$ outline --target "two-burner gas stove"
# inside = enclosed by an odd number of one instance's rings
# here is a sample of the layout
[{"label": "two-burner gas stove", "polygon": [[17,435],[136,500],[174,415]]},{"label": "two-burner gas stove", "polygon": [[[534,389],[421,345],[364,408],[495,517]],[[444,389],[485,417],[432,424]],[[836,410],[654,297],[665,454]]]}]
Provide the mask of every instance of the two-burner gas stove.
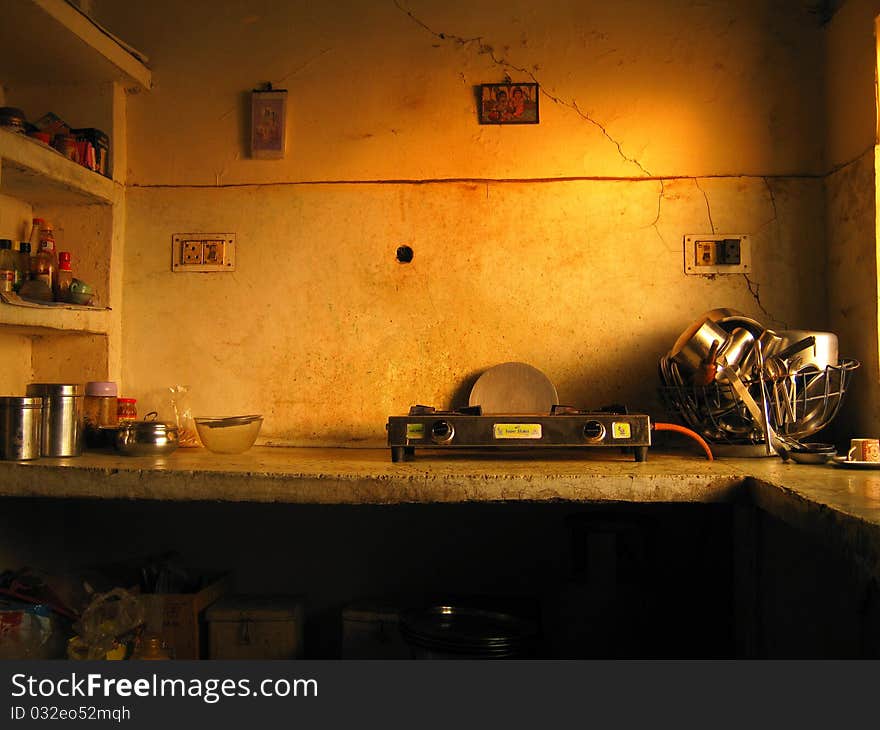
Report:
[{"label": "two-burner gas stove", "polygon": [[594,411],[586,411],[567,406],[554,406],[549,414],[499,414],[483,415],[480,405],[452,411],[438,411],[429,406],[417,405],[411,407],[408,416],[390,416],[386,425],[392,461],[397,462],[414,457],[416,449],[483,449],[500,450],[516,448],[588,448],[615,447],[631,450],[636,461],[645,461],[651,441],[650,419],[647,415],[629,414],[623,409]]}]

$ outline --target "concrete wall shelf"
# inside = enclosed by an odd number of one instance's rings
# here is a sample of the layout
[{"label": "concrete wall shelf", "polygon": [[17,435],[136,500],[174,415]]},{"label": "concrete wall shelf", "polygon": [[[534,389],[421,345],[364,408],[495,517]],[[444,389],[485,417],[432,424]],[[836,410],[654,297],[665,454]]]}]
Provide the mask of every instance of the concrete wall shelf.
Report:
[{"label": "concrete wall shelf", "polygon": [[21,134],[0,130],[0,194],[9,195],[33,204],[90,205],[111,205],[121,191],[121,185],[66,158],[51,148]]},{"label": "concrete wall shelf", "polygon": [[18,0],[0,25],[0,68],[4,68],[4,84],[11,86],[43,84],[50,80],[54,83],[89,83],[115,81],[124,85],[150,89],[152,83],[150,70],[117,39],[81,12],[63,0]]}]

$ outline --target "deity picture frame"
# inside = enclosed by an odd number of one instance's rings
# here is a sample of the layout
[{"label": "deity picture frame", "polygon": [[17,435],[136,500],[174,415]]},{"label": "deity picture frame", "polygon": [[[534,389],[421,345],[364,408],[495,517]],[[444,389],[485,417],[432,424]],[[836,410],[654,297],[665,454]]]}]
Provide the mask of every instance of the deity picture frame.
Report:
[{"label": "deity picture frame", "polygon": [[479,124],[539,124],[539,85],[535,83],[509,83],[481,84],[479,88]]},{"label": "deity picture frame", "polygon": [[286,120],[287,90],[254,90],[251,94],[251,157],[258,159],[280,159],[285,157],[286,151]]}]

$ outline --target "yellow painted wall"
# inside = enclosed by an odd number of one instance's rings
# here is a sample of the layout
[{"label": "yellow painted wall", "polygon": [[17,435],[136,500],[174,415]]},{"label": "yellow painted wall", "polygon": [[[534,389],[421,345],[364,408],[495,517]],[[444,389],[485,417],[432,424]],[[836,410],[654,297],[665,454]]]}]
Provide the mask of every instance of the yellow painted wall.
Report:
[{"label": "yellow painted wall", "polygon": [[829,325],[839,336],[848,353],[863,363],[853,382],[848,404],[840,419],[839,431],[846,436],[877,433],[880,429],[880,363],[878,359],[878,302],[876,166],[875,150],[877,123],[876,93],[877,49],[874,20],[880,12],[880,3],[875,0],[848,0],[828,25],[826,36],[826,78],[828,160],[833,172],[826,177],[826,234],[828,253]]},{"label": "yellow painted wall", "polygon": [[[482,369],[507,360],[526,360],[551,376],[564,402],[595,407],[615,400],[662,417],[657,394],[656,361],[690,322],[712,306],[735,306],[773,326],[827,327],[825,270],[823,29],[801,2],[646,2],[341,2],[322,7],[306,2],[159,2],[95,3],[102,21],[152,58],[154,90],[128,96],[127,232],[123,288],[123,389],[148,408],[163,408],[168,385],[187,383],[200,413],[264,412],[267,439],[295,443],[382,443],[385,418],[419,401],[441,406],[467,401],[467,387]],[[755,261],[750,283],[740,276],[705,279],[684,276],[681,245],[683,234],[712,231],[752,234]],[[265,80],[289,89],[288,155],[279,162],[247,159],[247,91]],[[480,126],[475,114],[474,85],[504,80],[506,72],[516,81],[538,79],[544,91],[539,126]],[[234,275],[171,274],[170,236],[185,231],[235,231],[239,260]],[[415,261],[403,266],[394,259],[399,244],[413,246]]]}]

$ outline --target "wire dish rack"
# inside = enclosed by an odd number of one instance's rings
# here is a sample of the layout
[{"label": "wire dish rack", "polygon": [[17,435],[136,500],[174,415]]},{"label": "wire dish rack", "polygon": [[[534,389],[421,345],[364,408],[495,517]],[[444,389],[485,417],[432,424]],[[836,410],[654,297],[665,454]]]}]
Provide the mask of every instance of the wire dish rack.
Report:
[{"label": "wire dish rack", "polygon": [[[754,400],[764,406],[765,391],[770,425],[779,434],[797,440],[816,434],[835,417],[841,405],[854,370],[860,366],[859,360],[847,359],[821,370],[812,368],[774,378],[765,378],[762,384],[759,378],[741,380]],[[687,385],[674,361],[664,358],[660,367],[660,378],[664,384],[660,389],[661,398],[670,412],[676,414],[708,441],[715,443],[748,446],[766,443],[763,426],[754,417],[731,385],[715,381],[708,385]]]}]

